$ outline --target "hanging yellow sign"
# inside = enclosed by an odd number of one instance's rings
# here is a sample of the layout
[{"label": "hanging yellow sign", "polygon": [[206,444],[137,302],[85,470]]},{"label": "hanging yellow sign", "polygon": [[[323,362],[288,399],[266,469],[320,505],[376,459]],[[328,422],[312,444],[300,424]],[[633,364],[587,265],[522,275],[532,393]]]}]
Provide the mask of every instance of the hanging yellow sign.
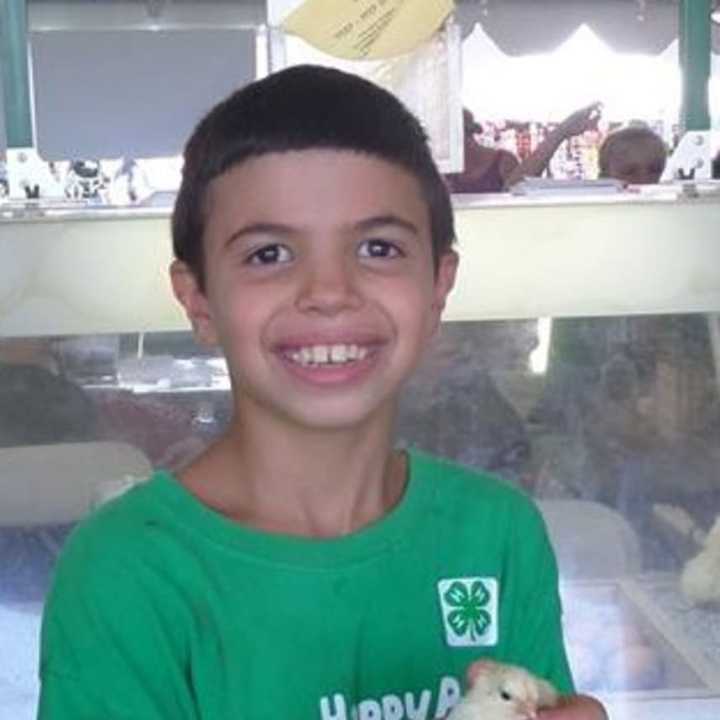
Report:
[{"label": "hanging yellow sign", "polygon": [[454,0],[307,0],[284,20],[282,26],[285,31],[296,35],[323,52],[336,57],[352,60],[366,59],[371,60],[388,58],[412,51],[429,38],[443,23],[454,7]]}]

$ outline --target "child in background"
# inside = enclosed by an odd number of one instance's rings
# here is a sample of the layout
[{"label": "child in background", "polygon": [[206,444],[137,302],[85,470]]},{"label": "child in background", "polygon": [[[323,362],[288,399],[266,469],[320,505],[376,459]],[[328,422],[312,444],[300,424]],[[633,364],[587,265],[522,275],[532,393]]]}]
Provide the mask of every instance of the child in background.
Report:
[{"label": "child in background", "polygon": [[227,356],[236,413],[227,433],[177,476],[163,472],[97,511],[75,531],[65,547],[46,606],[42,635],[40,720],[156,720],[441,718],[458,702],[464,670],[481,656],[521,665],[553,682],[566,696],[560,708],[547,713],[547,720],[588,720],[605,716],[592,698],[574,695],[562,639],[556,564],[541,517],[527,496],[495,479],[413,451],[395,452],[391,436],[397,397],[438,326],[457,266],[451,204],[419,123],[391,94],[357,77],[327,68],[300,66],[272,75],[229,96],[198,125],[186,148],[184,175],[173,217],[173,286],[200,342],[219,345]]},{"label": "child in background", "polygon": [[607,135],[600,148],[598,157],[600,177],[618,179],[627,184],[654,184],[659,182],[665,167],[667,156],[667,149],[661,137],[647,127],[638,125],[620,129]]}]

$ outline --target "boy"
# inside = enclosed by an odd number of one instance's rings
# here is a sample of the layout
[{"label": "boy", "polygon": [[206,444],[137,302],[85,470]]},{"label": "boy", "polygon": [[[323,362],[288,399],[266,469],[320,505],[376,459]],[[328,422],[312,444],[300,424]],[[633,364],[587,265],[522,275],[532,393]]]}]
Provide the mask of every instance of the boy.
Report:
[{"label": "boy", "polygon": [[667,155],[667,149],[662,139],[648,127],[639,125],[626,127],[611,133],[605,138],[599,150],[598,160],[600,177],[614,178],[629,184],[654,184],[659,182],[665,167]]},{"label": "boy", "polygon": [[[184,175],[173,218],[173,287],[202,343],[220,344],[228,360],[236,414],[226,434],[177,477],[162,472],[96,513],[69,539],[47,603],[42,640],[41,720],[309,718],[441,718],[458,699],[464,669],[481,655],[522,664],[570,692],[571,682],[562,645],[555,562],[537,512],[523,496],[499,483],[417,453],[393,452],[391,432],[397,395],[438,325],[457,265],[450,201],[418,121],[390,94],[361,79],[333,70],[306,66],[289,69],[247,86],[216,107],[199,125],[186,147]],[[592,699],[570,696],[556,718],[602,718],[602,711]]]}]

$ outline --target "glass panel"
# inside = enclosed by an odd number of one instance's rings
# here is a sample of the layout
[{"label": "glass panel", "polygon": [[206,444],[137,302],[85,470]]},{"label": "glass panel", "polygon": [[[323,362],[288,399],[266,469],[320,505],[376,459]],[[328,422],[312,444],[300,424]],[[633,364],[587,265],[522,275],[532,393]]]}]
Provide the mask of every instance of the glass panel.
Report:
[{"label": "glass panel", "polygon": [[22,720],[34,718],[38,689],[37,672],[38,637],[42,605],[56,558],[66,537],[78,519],[100,503],[147,476],[153,466],[179,467],[199,452],[230,416],[230,400],[225,362],[195,346],[189,333],[171,333],[155,336],[84,336],[69,338],[0,339],[0,505],[0,635],[3,652],[0,659],[0,715]]},{"label": "glass panel", "polygon": [[714,526],[720,507],[720,404],[718,392],[718,316],[692,315],[576,318],[548,321],[462,323],[446,324],[433,351],[412,382],[401,409],[399,435],[404,441],[481,469],[488,469],[535,496],[546,521],[559,559],[569,655],[579,689],[604,697],[613,706],[612,718],[638,712],[639,705],[626,705],[628,699],[716,696],[715,705],[669,702],[646,717],[697,717],[720,710],[720,624],[718,615],[720,564],[717,559],[720,525]]},{"label": "glass panel", "polygon": [[[720,704],[720,642],[717,531],[709,533],[720,510],[720,410],[717,367],[719,326],[717,317],[698,314],[494,322],[447,323],[403,395],[397,427],[399,443],[414,445],[494,474],[534,495],[546,520],[559,559],[569,653],[579,688],[613,702],[654,699],[673,697],[671,717],[700,717],[703,706],[716,713]],[[145,477],[153,466],[182,467],[227,425],[232,412],[227,369],[222,358],[195,345],[189,333],[0,340],[0,364],[0,634],[9,650],[0,657],[0,705],[20,720],[33,717],[37,689],[37,636],[42,603],[57,555],[71,527],[93,507]]]},{"label": "glass panel", "polygon": [[193,127],[215,102],[255,77],[255,34],[249,30],[185,29],[165,31],[131,30],[40,32],[32,33],[33,75],[38,149],[45,160],[73,158],[150,157],[179,154]]}]

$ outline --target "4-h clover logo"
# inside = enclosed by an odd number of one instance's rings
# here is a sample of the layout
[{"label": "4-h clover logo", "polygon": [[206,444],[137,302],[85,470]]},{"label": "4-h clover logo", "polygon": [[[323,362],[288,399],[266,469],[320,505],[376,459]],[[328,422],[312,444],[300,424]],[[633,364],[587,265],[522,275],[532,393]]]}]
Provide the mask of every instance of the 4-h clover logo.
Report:
[{"label": "4-h clover logo", "polygon": [[459,647],[496,645],[497,641],[497,582],[495,578],[481,577],[448,578],[437,583],[447,642],[450,646]]}]

